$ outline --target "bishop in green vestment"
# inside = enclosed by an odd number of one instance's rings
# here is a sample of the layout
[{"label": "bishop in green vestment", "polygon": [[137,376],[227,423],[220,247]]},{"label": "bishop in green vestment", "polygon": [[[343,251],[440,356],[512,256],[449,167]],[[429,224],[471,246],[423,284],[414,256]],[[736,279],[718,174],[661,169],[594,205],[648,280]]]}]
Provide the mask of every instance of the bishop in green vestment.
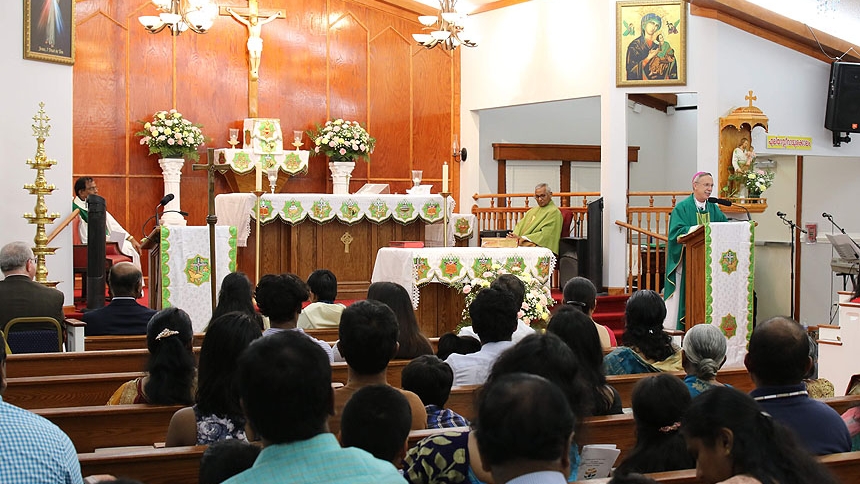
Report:
[{"label": "bishop in green vestment", "polygon": [[540,246],[550,249],[554,254],[558,254],[559,242],[561,236],[562,220],[561,212],[553,203],[551,190],[547,184],[543,183],[536,186],[535,191],[535,196],[538,206],[530,209],[518,223],[509,237],[518,238],[518,246]]},{"label": "bishop in green vestment", "polygon": [[677,203],[670,216],[667,248],[664,293],[667,309],[667,316],[664,325],[667,329],[684,330],[685,302],[685,271],[683,266],[682,245],[677,242],[678,237],[685,235],[697,226],[713,222],[724,222],[728,220],[716,204],[706,202],[713,189],[713,178],[711,174],[704,172],[698,172],[693,179],[693,193],[685,199]]}]

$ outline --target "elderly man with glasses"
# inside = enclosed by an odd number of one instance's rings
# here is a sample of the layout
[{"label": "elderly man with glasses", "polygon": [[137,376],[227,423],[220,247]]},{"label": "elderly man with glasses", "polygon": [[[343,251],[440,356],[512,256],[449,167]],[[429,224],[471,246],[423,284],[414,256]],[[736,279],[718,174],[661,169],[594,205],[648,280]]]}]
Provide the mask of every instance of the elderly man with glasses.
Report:
[{"label": "elderly man with glasses", "polygon": [[535,188],[535,196],[538,206],[532,208],[527,212],[508,236],[517,239],[519,246],[531,247],[538,246],[550,249],[553,253],[558,254],[560,236],[563,222],[561,212],[552,200],[552,191],[546,183],[540,183]]},{"label": "elderly man with glasses", "polygon": [[[63,307],[64,297],[63,293],[55,289],[44,286],[33,280],[37,270],[35,257],[30,245],[21,241],[9,243],[0,249],[0,269],[5,277],[0,283],[0,328],[5,332],[7,323],[14,318],[23,317],[52,317],[62,324],[64,319]],[[28,329],[40,329],[35,326]]]}]

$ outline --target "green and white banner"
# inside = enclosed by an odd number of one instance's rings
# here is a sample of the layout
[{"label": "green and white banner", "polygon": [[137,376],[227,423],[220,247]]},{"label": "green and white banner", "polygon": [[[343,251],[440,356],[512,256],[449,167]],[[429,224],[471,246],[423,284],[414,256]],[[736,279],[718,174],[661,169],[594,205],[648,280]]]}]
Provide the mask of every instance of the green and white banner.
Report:
[{"label": "green and white banner", "polygon": [[753,324],[754,254],[754,224],[750,222],[727,222],[705,224],[706,278],[705,285],[706,309],[705,322],[719,327],[727,338],[727,360],[724,367],[742,366]]},{"label": "green and white banner", "polygon": [[[209,242],[209,228],[205,226],[161,226],[160,244],[162,279],[162,307],[179,307],[190,315],[195,333],[201,333],[207,325],[212,314],[210,285],[212,270]],[[218,226],[215,233],[216,259],[216,290],[220,290],[221,282],[225,275],[236,270],[236,227]]]}]

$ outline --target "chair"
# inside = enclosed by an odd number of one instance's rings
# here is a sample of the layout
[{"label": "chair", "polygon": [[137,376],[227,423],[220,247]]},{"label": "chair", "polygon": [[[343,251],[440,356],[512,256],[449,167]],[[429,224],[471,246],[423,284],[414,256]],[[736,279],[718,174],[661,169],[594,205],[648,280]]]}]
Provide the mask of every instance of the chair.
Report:
[{"label": "chair", "polygon": [[3,331],[0,331],[0,337],[2,337],[4,341],[5,352],[7,355],[12,353],[4,334]]},{"label": "chair", "polygon": [[63,332],[61,324],[55,319],[51,317],[20,317],[10,320],[7,324],[5,330],[7,345],[11,354],[28,353],[40,353],[61,352],[63,345]]}]

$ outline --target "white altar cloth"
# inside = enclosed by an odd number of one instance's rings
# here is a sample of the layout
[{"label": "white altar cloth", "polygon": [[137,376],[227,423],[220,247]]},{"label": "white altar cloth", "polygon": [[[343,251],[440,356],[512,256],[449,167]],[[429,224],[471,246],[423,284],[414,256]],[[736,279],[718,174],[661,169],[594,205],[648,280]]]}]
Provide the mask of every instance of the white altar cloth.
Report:
[{"label": "white altar cloth", "polygon": [[383,248],[378,251],[371,280],[371,282],[387,281],[396,283],[406,288],[412,298],[413,306],[417,309],[420,297],[420,286],[433,282],[449,285],[464,284],[476,277],[481,276],[495,264],[506,268],[510,272],[520,272],[531,275],[545,285],[549,285],[551,275],[556,263],[556,258],[549,249],[537,247],[498,248],[448,247],[435,247],[431,248]]}]

